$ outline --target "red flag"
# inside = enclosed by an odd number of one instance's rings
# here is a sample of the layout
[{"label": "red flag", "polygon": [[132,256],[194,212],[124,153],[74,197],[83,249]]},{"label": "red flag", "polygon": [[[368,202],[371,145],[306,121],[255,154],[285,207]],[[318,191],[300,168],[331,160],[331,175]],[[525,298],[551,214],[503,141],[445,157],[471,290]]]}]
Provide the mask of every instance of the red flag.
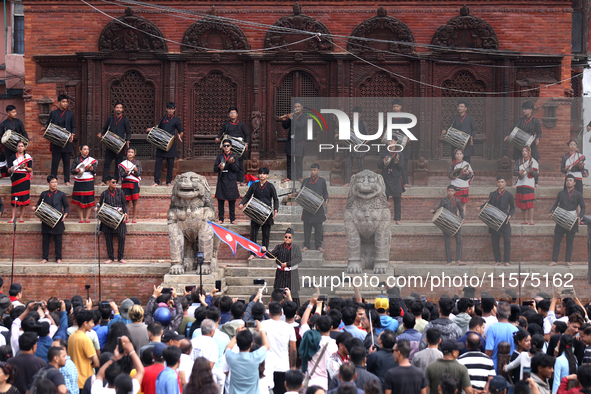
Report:
[{"label": "red flag", "polygon": [[262,247],[255,243],[242,236],[212,222],[208,221],[216,235],[225,243],[230,247],[233,253],[231,254],[234,255],[237,251],[237,245],[241,246],[247,250],[254,253],[259,257],[263,257],[266,253],[261,251]]}]

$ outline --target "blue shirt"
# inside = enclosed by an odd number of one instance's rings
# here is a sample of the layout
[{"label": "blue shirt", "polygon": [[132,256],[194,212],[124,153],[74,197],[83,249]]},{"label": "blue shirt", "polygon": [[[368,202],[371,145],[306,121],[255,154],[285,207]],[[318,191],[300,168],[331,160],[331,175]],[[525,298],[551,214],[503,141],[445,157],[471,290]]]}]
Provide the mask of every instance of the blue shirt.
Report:
[{"label": "blue shirt", "polygon": [[180,394],[180,390],[179,385],[177,373],[172,369],[170,367],[166,367],[158,376],[156,382],[156,393],[161,394]]},{"label": "blue shirt", "polygon": [[511,347],[509,354],[513,353],[515,349],[515,342],[513,338],[513,332],[519,331],[517,327],[510,323],[499,322],[494,324],[490,326],[487,332],[486,345],[485,350],[493,350],[492,357],[495,367],[495,371],[497,368],[497,361],[498,347],[501,342],[505,341],[509,343]]},{"label": "blue shirt", "polygon": [[407,329],[401,334],[396,337],[396,340],[406,339],[410,342],[420,342],[421,338],[422,338],[422,334],[415,329],[413,328],[411,329]]},{"label": "blue shirt", "polygon": [[42,359],[47,363],[48,362],[48,358],[47,357],[48,351],[51,346],[53,339],[48,335],[43,337],[39,337],[37,343],[37,349],[34,355]]},{"label": "blue shirt", "polygon": [[387,315],[380,315],[380,320],[382,327],[380,328],[376,328],[376,331],[379,336],[385,329],[391,329],[395,334],[399,326],[399,324],[397,320]]},{"label": "blue shirt", "polygon": [[113,323],[120,321],[126,324],[126,325],[131,323],[133,322],[129,319],[124,319],[120,314],[116,314],[114,318],[109,321],[108,326],[109,331]]},{"label": "blue shirt", "polygon": [[[227,364],[230,368],[231,378],[229,388],[229,394],[259,394],[259,371],[258,367],[265,359],[267,352],[266,347],[262,347],[253,352],[245,352],[235,353],[229,350],[225,354]],[[157,389],[157,393],[160,393]]]},{"label": "blue shirt", "polygon": [[569,363],[564,352],[562,355],[556,358],[554,368],[554,376],[552,390],[553,394],[557,393],[560,384],[563,377],[567,377],[569,374]]},{"label": "blue shirt", "polygon": [[63,375],[65,382],[66,387],[68,391],[68,394],[79,394],[78,379],[78,371],[76,366],[69,356],[67,356],[67,360],[64,367],[59,368],[60,373]]},{"label": "blue shirt", "polygon": [[108,324],[102,325],[103,324],[99,325],[95,325],[92,329],[96,332],[99,342],[100,349],[102,350],[107,341],[109,329]]},{"label": "blue shirt", "polygon": [[486,348],[486,340],[481,336],[477,333],[473,331],[467,331],[464,335],[457,340],[457,342],[464,344],[464,348],[459,351],[460,355],[461,355],[467,352],[466,341],[467,343],[467,336],[472,333],[478,335],[480,339],[481,343],[480,351],[484,352]]},{"label": "blue shirt", "polygon": [[367,335],[367,333],[354,325],[343,326],[343,330],[350,333],[354,338],[358,338],[362,341],[364,341]]}]

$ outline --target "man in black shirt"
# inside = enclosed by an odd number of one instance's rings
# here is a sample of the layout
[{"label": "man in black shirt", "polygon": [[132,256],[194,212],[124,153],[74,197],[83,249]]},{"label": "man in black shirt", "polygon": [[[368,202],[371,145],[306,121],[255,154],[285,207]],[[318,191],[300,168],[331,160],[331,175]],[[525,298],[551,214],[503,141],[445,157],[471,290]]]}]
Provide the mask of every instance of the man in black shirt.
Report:
[{"label": "man in black shirt", "polygon": [[391,369],[386,373],[384,381],[384,389],[385,394],[425,394],[428,392],[429,384],[422,369],[412,366],[409,361],[409,357],[411,349],[409,340],[401,339],[394,345],[393,354],[398,366]]},{"label": "man in black shirt", "polygon": [[233,106],[229,108],[228,115],[230,119],[224,123],[220,132],[215,140],[216,144],[220,143],[222,136],[230,136],[242,140],[245,144],[245,150],[241,157],[238,158],[238,163],[239,169],[237,176],[241,186],[245,186],[243,157],[246,155],[250,141],[250,135],[244,123],[238,119],[238,111],[237,107]]},{"label": "man in black shirt", "polygon": [[[489,232],[491,235],[492,247],[495,260],[494,266],[498,266],[501,265],[500,239],[502,236],[504,240],[504,261],[506,266],[510,266],[511,240],[511,229],[510,220],[515,211],[515,205],[513,195],[505,189],[506,183],[506,179],[500,175],[497,179],[497,190],[490,193],[487,203],[498,208],[504,213],[508,215],[507,219],[498,231],[496,231],[489,227]],[[476,209],[480,211],[486,204],[486,202]]]},{"label": "man in black shirt", "polygon": [[127,232],[126,223],[128,218],[127,209],[127,205],[124,192],[119,188],[117,188],[117,180],[109,174],[106,179],[108,187],[101,195],[99,203],[95,208],[96,211],[105,204],[109,205],[118,211],[123,214],[123,218],[115,230],[102,221],[101,222],[99,230],[103,232],[105,238],[108,256],[110,258],[104,263],[107,264],[114,262],[113,234],[118,236],[118,251],[117,260],[121,263],[127,263],[123,260],[125,244],[125,237]]},{"label": "man in black shirt", "polygon": [[[23,122],[20,119],[16,118],[17,114],[17,108],[13,105],[9,105],[6,107],[7,117],[0,125],[0,141],[4,136],[4,134],[7,130],[11,130],[15,132],[28,139],[28,135],[25,130]],[[5,159],[0,158],[0,162],[10,158],[14,153],[17,153],[7,146],[3,146],[3,150]]]},{"label": "man in black shirt", "polygon": [[48,351],[48,365],[42,370],[44,371],[39,374],[43,373],[45,379],[52,381],[56,387],[59,394],[67,394],[68,390],[65,384],[65,380],[63,374],[58,370],[66,365],[67,357],[67,350],[63,347],[51,346]]},{"label": "man in black shirt", "polygon": [[[243,210],[246,203],[248,203],[253,196],[267,205],[271,208],[271,214],[261,226],[255,221],[251,220],[250,227],[250,240],[256,243],[259,229],[262,227],[262,242],[263,250],[267,250],[269,246],[270,235],[271,227],[274,223],[274,219],[277,215],[279,203],[275,187],[267,181],[269,169],[264,167],[258,169],[259,182],[254,182],[251,186],[239,205],[239,209]],[[254,254],[249,257],[249,260],[254,258]]]},{"label": "man in black shirt", "polygon": [[[154,184],[151,186],[156,186],[160,185],[162,164],[165,159],[167,163],[167,170],[166,185],[171,187],[174,165],[174,160],[178,155],[176,141],[168,151],[158,148],[156,152],[156,158],[154,174]],[[157,127],[166,131],[177,138],[182,144],[183,131],[181,123],[179,118],[175,116],[176,106],[174,102],[168,102],[166,106],[167,115],[163,116],[157,126]],[[148,133],[151,129],[147,129]]]},{"label": "man in black shirt", "polygon": [[[376,351],[375,348],[370,348],[370,353],[366,359],[366,369],[380,378],[382,385],[385,381],[385,378],[388,371],[398,366],[398,364],[393,356],[393,351],[396,341],[396,335],[392,330],[386,329],[380,335],[378,339],[380,346]],[[408,345],[410,349],[410,344],[408,344]]]},{"label": "man in black shirt", "polygon": [[52,160],[51,169],[51,174],[57,175],[59,164],[61,160],[62,162],[65,186],[70,186],[70,160],[71,156],[74,151],[73,145],[73,141],[76,131],[75,117],[73,112],[69,110],[68,111],[69,97],[63,94],[58,96],[58,108],[50,113],[45,126],[41,131],[44,132],[49,124],[51,123],[65,129],[71,133],[70,139],[63,148],[55,144],[51,143]]},{"label": "man in black shirt", "polygon": [[32,210],[35,211],[42,202],[54,208],[64,215],[62,219],[53,227],[42,221],[42,247],[43,255],[40,263],[47,263],[49,254],[49,243],[53,234],[55,245],[55,250],[57,263],[62,263],[62,237],[65,230],[64,221],[69,214],[69,204],[65,193],[57,189],[58,184],[56,175],[50,175],[46,178],[49,185],[49,190],[42,192],[36,205]]},{"label": "man in black shirt", "polygon": [[[464,161],[470,163],[471,156],[474,155],[473,138],[475,136],[477,129],[475,121],[472,116],[467,114],[468,107],[469,105],[467,100],[459,100],[457,108],[459,114],[453,116],[450,127],[461,131],[470,135],[470,139],[464,150]],[[453,158],[455,147],[451,148]],[[447,134],[447,130],[443,130],[443,135]]]},{"label": "man in black shirt", "polygon": [[119,178],[119,174],[118,165],[122,162],[130,143],[131,137],[131,132],[129,120],[123,115],[123,103],[117,102],[114,108],[115,116],[109,116],[103,127],[97,136],[100,140],[106,132],[109,131],[127,142],[125,145],[117,154],[105,146],[103,176],[100,186],[105,186],[107,181],[106,179],[110,174],[110,169],[112,161],[115,160],[115,168],[114,177],[118,182]]},{"label": "man in black shirt", "polygon": [[[13,385],[22,393],[26,393],[34,375],[41,369],[47,365],[44,360],[34,355],[37,349],[37,334],[29,331],[22,334],[18,340],[20,350],[20,354],[15,357],[9,358],[7,362],[8,363],[15,367],[18,372],[15,376]],[[33,307],[28,306],[27,309],[32,312]]]},{"label": "man in black shirt", "polygon": [[[323,223],[326,219],[325,205],[324,204],[314,213],[304,209],[302,213],[302,220],[304,223],[304,251],[309,250],[311,243],[311,239],[312,229],[314,229],[315,241],[315,249],[324,252],[323,245]],[[327,203],[329,198],[327,186],[325,179],[319,176],[319,165],[315,162],[311,167],[310,177],[303,180],[302,185],[302,189],[305,187],[315,192],[323,198],[325,203]]]},{"label": "man in black shirt", "polygon": [[[464,218],[464,212],[460,200],[455,195],[456,189],[454,185],[449,185],[446,190],[447,197],[442,199],[437,209],[444,208],[451,212],[452,214],[460,216],[463,224]],[[456,243],[456,258],[458,266],[466,265],[466,263],[462,262],[462,240],[461,227],[455,235]],[[451,241],[451,236],[444,232],[443,232],[447,262],[447,266],[452,266]],[[431,210],[431,213],[434,214],[436,210]]]},{"label": "man in black shirt", "polygon": [[548,266],[554,266],[558,264],[558,256],[563,236],[566,235],[566,246],[565,261],[567,266],[571,266],[571,259],[575,235],[578,231],[578,221],[583,218],[585,213],[585,203],[582,195],[579,191],[575,190],[576,179],[572,174],[568,174],[565,181],[566,189],[559,192],[549,215],[550,218],[555,210],[558,206],[576,216],[577,207],[580,207],[579,217],[570,231],[556,224],[554,232],[554,240],[552,257],[552,261]]}]

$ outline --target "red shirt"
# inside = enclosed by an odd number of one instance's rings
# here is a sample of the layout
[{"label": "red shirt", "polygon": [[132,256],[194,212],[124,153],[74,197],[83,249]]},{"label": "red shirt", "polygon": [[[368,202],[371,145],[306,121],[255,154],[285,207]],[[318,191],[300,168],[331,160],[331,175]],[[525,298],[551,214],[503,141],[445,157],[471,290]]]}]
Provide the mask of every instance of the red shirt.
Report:
[{"label": "red shirt", "polygon": [[144,376],[141,383],[141,391],[145,394],[156,394],[156,381],[158,376],[165,368],[165,366],[161,364],[154,364],[144,369]]}]

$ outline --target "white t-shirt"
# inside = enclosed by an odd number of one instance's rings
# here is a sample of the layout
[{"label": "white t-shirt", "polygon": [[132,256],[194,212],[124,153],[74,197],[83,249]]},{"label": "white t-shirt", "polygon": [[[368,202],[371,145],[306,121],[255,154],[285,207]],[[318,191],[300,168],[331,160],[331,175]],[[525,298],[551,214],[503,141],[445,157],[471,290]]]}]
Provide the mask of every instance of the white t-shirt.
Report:
[{"label": "white t-shirt", "polygon": [[185,375],[186,383],[188,383],[190,378],[194,362],[192,358],[191,359],[191,355],[181,354],[180,363],[179,362],[178,372],[184,371]]},{"label": "white t-shirt", "polygon": [[194,361],[199,357],[204,357],[209,361],[214,363],[218,363],[219,354],[218,345],[212,337],[206,336],[201,335],[191,340],[193,350],[190,358]]},{"label": "white t-shirt", "polygon": [[487,317],[483,317],[486,323],[485,322],[485,327],[483,337],[486,337],[486,334],[488,330],[488,328],[494,324],[498,323],[498,319],[495,316],[491,315]]},{"label": "white t-shirt", "polygon": [[[338,351],[338,346],[335,340],[328,336],[322,336],[319,345],[319,349],[317,352],[308,363],[308,368],[312,368],[312,366],[317,365],[317,366],[310,380],[309,386],[317,385],[326,390],[328,389],[328,383],[329,377],[327,369],[327,363],[331,355]],[[303,337],[305,333],[310,329],[308,324],[303,324],[300,329],[300,335]],[[327,347],[321,360],[317,361],[326,343]]]},{"label": "white t-shirt", "polygon": [[289,324],[283,321],[276,321],[271,319],[261,322],[262,328],[266,331],[270,346],[269,352],[265,362],[274,365],[274,372],[285,372],[290,369],[289,358],[289,354],[290,342],[296,342],[296,336],[294,328]]},{"label": "white t-shirt", "polygon": [[[103,383],[102,380],[100,380],[96,379],[93,384],[91,388],[91,394],[116,394],[116,392],[114,388],[103,387]],[[140,384],[136,379],[132,379],[133,394],[137,394],[140,390]]]}]

